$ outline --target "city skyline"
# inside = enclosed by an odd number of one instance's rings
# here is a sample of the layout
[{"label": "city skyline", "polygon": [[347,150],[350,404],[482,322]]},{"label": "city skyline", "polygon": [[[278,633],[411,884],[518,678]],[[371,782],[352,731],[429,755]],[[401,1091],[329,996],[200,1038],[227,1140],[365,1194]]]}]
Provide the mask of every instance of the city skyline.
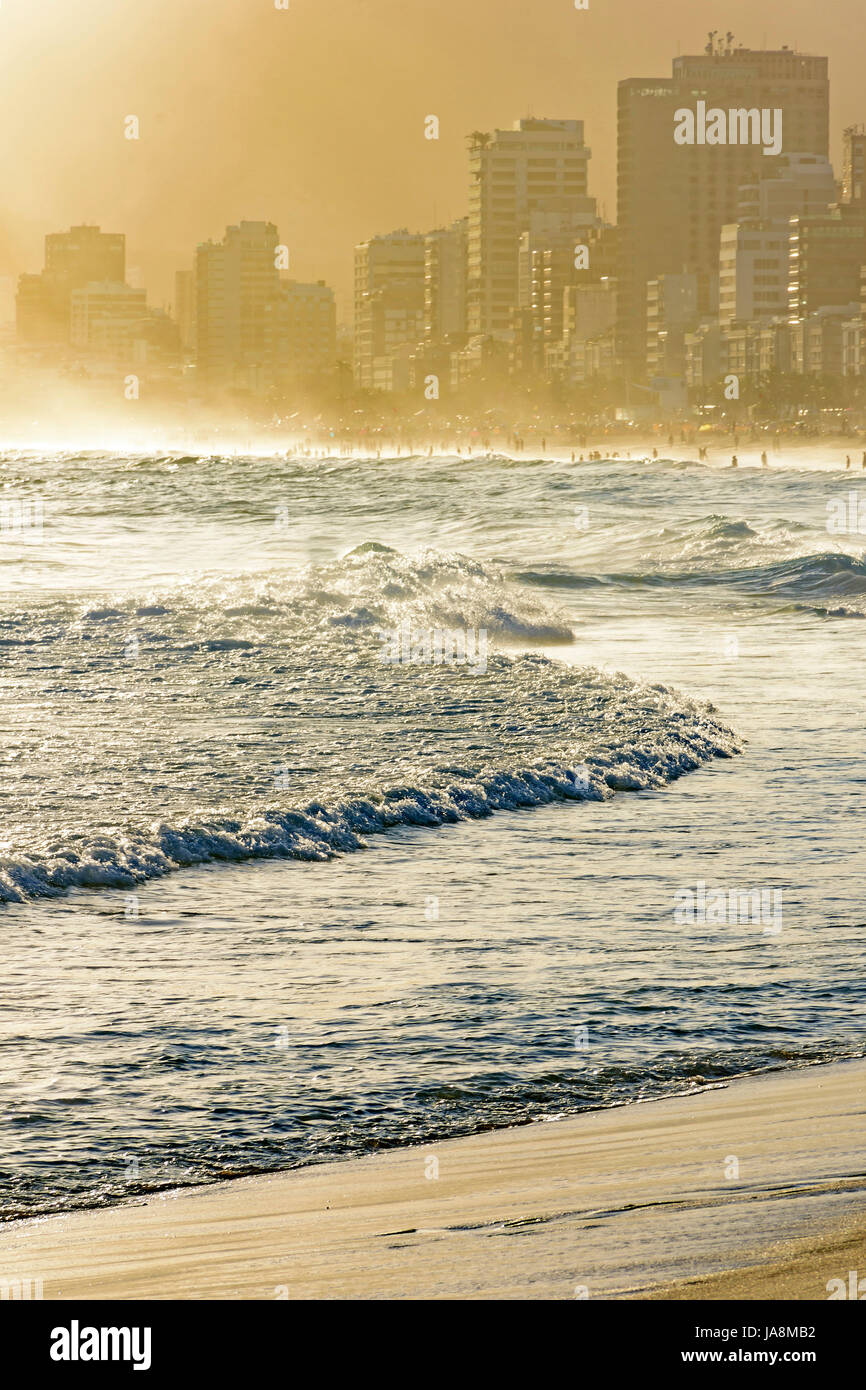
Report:
[{"label": "city skyline", "polygon": [[[842,128],[859,120],[855,57],[845,42],[845,12],[855,22],[853,3],[828,20],[804,5],[767,4],[757,24],[749,5],[734,3],[698,18],[692,5],[676,2],[659,14],[634,17],[624,32],[615,6],[599,3],[584,11],[548,0],[531,10],[511,0],[476,5],[468,16],[450,0],[428,13],[407,15],[388,0],[360,7],[339,1],[316,10],[298,0],[286,12],[223,1],[177,16],[161,0],[121,15],[95,0],[84,32],[56,0],[30,11],[12,1],[0,9],[0,44],[5,69],[0,118],[17,135],[0,244],[3,316],[9,318],[17,273],[34,269],[42,237],[60,227],[86,222],[125,230],[131,251],[130,283],[148,288],[153,304],[173,303],[174,275],[190,249],[244,218],[272,218],[293,250],[293,272],[301,282],[324,279],[335,288],[340,322],[351,318],[351,259],[345,248],[391,228],[446,226],[467,212],[466,137],[475,129],[508,128],[519,115],[581,119],[591,151],[589,190],[608,221],[615,220],[616,82],[625,78],[667,74],[675,53],[701,52],[709,25],[723,23],[748,47],[793,47],[830,56],[832,159],[839,165]],[[232,102],[227,104],[212,80],[232,52]],[[392,78],[374,91],[362,74],[374,54]],[[45,80],[34,91],[21,79],[37,45]],[[425,140],[424,121],[432,113],[440,122],[440,140]],[[125,140],[124,120],[132,114],[140,121],[139,140]],[[82,199],[80,169],[87,167],[88,194]],[[67,71],[70,45],[81,59]]]},{"label": "city skyline", "polygon": [[5,921],[0,1061],[6,1140],[0,1159],[0,1302],[31,1303],[19,1341],[32,1361],[113,1363],[145,1371],[249,1371],[253,1352],[285,1349],[286,1304],[592,1302],[577,1324],[616,1367],[812,1363],[831,1375],[855,1349],[826,1301],[866,1299],[866,1030],[861,674],[866,636],[866,105],[861,0],[661,0],[0,0],[0,129],[6,178],[0,230],[0,623],[4,720],[0,917]]},{"label": "city skyline", "polygon": [[[673,60],[673,80],[628,80],[619,85],[621,119],[618,173],[624,218],[618,227],[603,221],[588,188],[589,149],[579,119],[520,118],[507,130],[472,133],[469,152],[469,213],[446,228],[376,234],[354,248],[353,370],[356,389],[391,393],[423,390],[428,401],[479,376],[577,384],[619,378],[626,403],[629,378],[646,380],[664,409],[685,407],[685,390],[735,386],[775,373],[860,378],[863,374],[866,237],[863,179],[866,139],[863,126],[846,129],[841,180],[829,163],[829,89],[826,58],[731,47],[731,34],[698,56]],[[334,296],[324,280],[304,283],[290,277],[291,251],[274,223],[244,220],[197,247],[192,265],[176,272],[173,318],[146,302],[146,291],[127,284],[125,235],[85,224],[46,236],[44,271],[21,275],[16,302],[17,339],[39,351],[72,349],[115,363],[195,364],[202,387],[234,384],[259,396],[270,388],[332,379],[343,396],[349,341],[339,351]],[[684,152],[669,136],[685,112],[677,104],[698,93],[732,108],[708,111],[755,141],[706,142]],[[746,108],[748,100],[778,102],[778,149],[761,149],[762,110]],[[794,133],[791,147],[782,148],[782,119]]]}]

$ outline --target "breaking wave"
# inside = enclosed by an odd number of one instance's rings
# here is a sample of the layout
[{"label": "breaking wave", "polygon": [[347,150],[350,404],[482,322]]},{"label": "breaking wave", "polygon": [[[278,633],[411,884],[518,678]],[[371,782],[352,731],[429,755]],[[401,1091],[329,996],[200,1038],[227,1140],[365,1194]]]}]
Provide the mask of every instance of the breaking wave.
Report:
[{"label": "breaking wave", "polygon": [[[509,721],[494,731],[483,763],[473,762],[472,746],[452,747],[450,757],[397,784],[379,779],[363,791],[283,806],[251,807],[236,815],[219,812],[186,815],[174,821],[132,825],[112,833],[80,833],[36,852],[0,856],[0,903],[55,896],[74,887],[125,889],[188,866],[217,862],[278,858],[321,861],[366,847],[366,838],[397,826],[436,827],[561,801],[602,801],[621,791],[657,789],[713,758],[728,758],[740,750],[735,734],[717,719],[712,706],[696,703],[661,686],[649,686],[605,673],[575,670],[536,656],[512,661],[502,657],[493,679],[493,699],[501,705],[508,676],[524,667],[557,706],[553,719],[548,711],[544,731],[551,743],[550,756],[519,759],[529,746],[511,708]],[[526,670],[514,690],[517,706],[528,688]],[[515,756],[496,756],[496,744],[511,740]]]},{"label": "breaking wave", "polygon": [[[866,594],[866,556],[856,556],[841,552],[819,552],[766,564],[725,568],[691,568],[679,571],[661,569],[628,572],[575,574],[568,572],[537,570],[521,572],[514,577],[524,583],[544,588],[578,589],[611,586],[633,589],[643,587],[651,588],[724,586],[757,597],[815,600],[839,598],[862,599]],[[853,616],[850,610],[839,611],[826,604],[821,611],[824,616]]]}]

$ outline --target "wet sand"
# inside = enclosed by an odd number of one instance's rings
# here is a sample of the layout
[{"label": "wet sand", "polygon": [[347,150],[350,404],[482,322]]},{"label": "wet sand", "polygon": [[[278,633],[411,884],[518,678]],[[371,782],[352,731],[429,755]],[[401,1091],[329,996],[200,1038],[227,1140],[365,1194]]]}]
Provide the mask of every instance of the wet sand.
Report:
[{"label": "wet sand", "polygon": [[108,1209],[13,1222],[0,1229],[0,1279],[42,1279],[45,1299],[505,1298],[828,1298],[827,1282],[859,1268],[865,1276],[866,1184],[862,1161],[866,1108],[866,1062],[857,1061],[773,1073],[700,1088],[691,1094],[355,1159],[168,1193]]}]

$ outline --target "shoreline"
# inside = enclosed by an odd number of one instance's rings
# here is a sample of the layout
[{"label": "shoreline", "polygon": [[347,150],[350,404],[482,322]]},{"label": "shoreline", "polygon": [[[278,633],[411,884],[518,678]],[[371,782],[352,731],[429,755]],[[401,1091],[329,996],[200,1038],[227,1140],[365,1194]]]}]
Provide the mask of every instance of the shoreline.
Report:
[{"label": "shoreline", "polygon": [[547,1299],[594,1297],[632,1299],[828,1299],[827,1282],[866,1268],[866,1178],[862,1166],[866,1087],[866,1059],[747,1075],[690,1093],[361,1157],[158,1194],[112,1207],[17,1219],[0,1227],[0,1281],[41,1280],[44,1299]]},{"label": "shoreline", "polygon": [[[385,437],[362,441],[262,437],[242,439],[202,438],[127,446],[115,440],[80,445],[80,453],[104,455],[127,449],[142,459],[169,458],[191,461],[214,458],[267,460],[272,462],[313,463],[323,460],[347,464],[428,462],[458,456],[465,465],[501,458],[511,463],[561,462],[578,464],[594,462],[588,454],[599,453],[596,462],[702,464],[709,468],[729,468],[735,454],[741,468],[762,468],[761,454],[766,452],[768,471],[790,468],[805,471],[837,471],[861,477],[866,469],[866,431],[855,435],[822,435],[814,438],[780,434],[776,443],[770,435],[741,436],[738,443],[727,433],[668,444],[664,434],[640,431],[586,432],[586,444],[560,442],[552,426],[544,439],[532,434],[518,451],[508,439],[492,439],[485,444],[459,436],[440,436],[434,431],[428,441]],[[0,454],[66,455],[74,446],[43,441],[8,440],[0,446]],[[698,447],[706,447],[709,456],[701,460]]]}]

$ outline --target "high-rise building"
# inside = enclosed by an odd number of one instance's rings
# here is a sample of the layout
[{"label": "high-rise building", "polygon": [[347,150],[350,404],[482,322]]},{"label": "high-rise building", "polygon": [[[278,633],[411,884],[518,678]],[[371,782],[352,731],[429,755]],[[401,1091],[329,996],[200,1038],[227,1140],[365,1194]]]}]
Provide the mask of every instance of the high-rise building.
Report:
[{"label": "high-rise building", "polygon": [[722,374],[722,330],[717,322],[705,320],[690,332],[686,333],[684,346],[685,358],[685,376],[687,385],[692,388],[703,388],[716,381]]},{"label": "high-rise building", "polygon": [[790,372],[791,337],[791,327],[786,316],[753,325],[757,340],[756,353],[756,367],[759,374],[786,373]]},{"label": "high-rise building", "polygon": [[94,352],[104,357],[123,360],[131,357],[136,336],[144,340],[144,325],[148,316],[146,290],[133,288],[123,283],[93,282],[72,292],[70,310],[70,340],[73,346]]},{"label": "high-rise building", "polygon": [[75,289],[89,282],[125,283],[125,235],[104,233],[96,226],[82,225],[71,228],[69,232],[49,234],[45,240],[45,272]]},{"label": "high-rise building", "polygon": [[278,264],[278,230],[273,223],[246,221],[228,228],[222,242],[207,241],[197,248],[195,268],[196,360],[199,371],[208,380],[234,380],[241,384],[255,384],[272,378],[278,358],[280,286]]},{"label": "high-rise building", "polygon": [[847,128],[844,133],[843,160],[842,200],[848,204],[862,205],[866,204],[866,129],[862,125]]},{"label": "high-rise building", "polygon": [[280,293],[280,325],[279,370],[295,380],[326,375],[334,369],[336,362],[336,312],[334,291],[323,282],[305,283],[290,280],[282,282]]},{"label": "high-rise building", "polygon": [[[571,285],[595,282],[615,270],[601,237],[602,224],[594,197],[583,196],[545,198],[528,214],[528,227],[518,240],[518,311],[513,323],[520,325],[520,338],[529,333],[529,355],[525,366],[543,367],[545,355],[563,336],[563,293]],[[527,356],[525,347],[515,357],[515,367]]]},{"label": "high-rise building", "polygon": [[189,351],[195,347],[195,322],[196,288],[194,271],[190,270],[182,270],[175,273],[175,304],[174,315],[177,326],[181,348],[185,351]]},{"label": "high-rise building", "polygon": [[505,339],[511,332],[513,311],[519,303],[519,240],[529,229],[531,213],[549,199],[585,197],[587,190],[587,168],[591,151],[585,146],[582,120],[524,119],[517,121],[512,130],[496,130],[491,133],[475,132],[470,138],[470,201],[468,242],[467,329],[470,335],[491,335]]},{"label": "high-rise building", "polygon": [[865,347],[862,313],[858,313],[842,321],[842,343],[841,347],[842,365],[842,376],[859,377],[863,375],[866,364]]},{"label": "high-rise building", "polygon": [[[786,152],[829,156],[829,87],[827,58],[802,55],[786,47],[776,51],[755,51],[733,46],[729,35],[727,47],[718,48],[712,37],[704,53],[675,58],[671,78],[629,78],[618,85],[618,223],[620,243],[618,337],[627,372],[643,374],[646,346],[646,285],[663,274],[692,273],[698,275],[699,311],[708,311],[711,276],[717,271],[721,226],[737,220],[739,186],[757,181]],[[707,115],[717,111],[724,115],[722,131],[716,124],[708,141]],[[693,142],[687,124],[679,122],[683,110],[694,114]]]},{"label": "high-rise building", "polygon": [[832,165],[827,157],[793,152],[781,154],[777,159],[769,161],[772,167],[768,171],[760,168],[758,178],[739,187],[738,193],[736,221],[787,222],[792,216],[809,216],[824,213],[837,197],[837,187]]},{"label": "high-rise building", "polygon": [[468,219],[464,218],[454,222],[448,227],[435,229],[425,235],[425,290],[424,294],[425,338],[430,342],[441,342],[450,337],[464,334],[466,330],[466,291]]},{"label": "high-rise building", "polygon": [[357,383],[367,389],[397,389],[392,385],[382,387],[384,381],[394,382],[401,373],[394,374],[393,360],[399,355],[406,363],[424,338],[424,287],[422,281],[383,286],[370,294],[366,300],[360,328],[360,362]]},{"label": "high-rise building", "polygon": [[781,221],[762,222],[751,221],[727,224],[721,229],[719,268],[719,320],[723,325],[732,322],[774,317],[785,314],[788,308],[788,276],[789,264],[788,223]]},{"label": "high-rise building", "polygon": [[821,309],[859,303],[862,268],[866,263],[866,207],[843,204],[834,207],[824,217],[792,218],[789,226],[788,310],[791,320],[801,320]]},{"label": "high-rise building", "polygon": [[375,358],[390,355],[398,345],[419,342],[424,337],[426,239],[424,234],[409,233],[406,228],[388,234],[373,237],[355,247],[354,304],[354,362],[356,383],[363,388],[373,389],[375,382]]},{"label": "high-rise building", "polygon": [[68,320],[64,314],[62,297],[46,281],[43,273],[24,273],[19,278],[16,299],[16,330],[18,339],[23,342],[42,343],[62,341],[68,338]]},{"label": "high-rise building", "polygon": [[771,172],[739,188],[737,222],[725,224],[721,229],[719,275],[719,317],[722,324],[770,319],[788,314],[789,240],[791,218],[811,218],[826,215],[836,196],[836,184],[831,163],[824,156],[789,153],[774,160]]},{"label": "high-rise building", "polygon": [[649,379],[682,377],[685,370],[685,334],[696,326],[698,289],[696,276],[666,274],[647,284],[647,374]]},{"label": "high-rise building", "polygon": [[585,195],[575,197],[560,197],[541,200],[528,216],[526,229],[518,238],[518,295],[516,303],[521,308],[532,308],[534,291],[533,278],[538,257],[549,251],[566,254],[570,268],[575,268],[576,254],[579,246],[587,246],[590,231],[594,231],[602,225],[598,216],[596,199]]},{"label": "high-rise building", "polygon": [[70,330],[71,294],[90,283],[124,284],[125,278],[125,235],[117,233],[103,233],[98,226],[81,225],[64,232],[48,234],[45,239],[45,261],[43,271],[37,275],[24,275],[20,278],[16,309],[18,337],[30,341],[68,341]]},{"label": "high-rise building", "polygon": [[563,332],[560,349],[552,348],[549,356],[561,355],[563,373],[570,381],[579,383],[598,376],[609,377],[614,374],[614,328],[616,317],[616,282],[609,277],[593,282],[568,286],[563,293]]},{"label": "high-rise building", "polygon": [[843,327],[855,314],[858,307],[856,303],[846,306],[824,307],[790,324],[791,346],[791,370],[798,374],[819,376],[826,375],[839,376],[843,375],[844,351]]}]

